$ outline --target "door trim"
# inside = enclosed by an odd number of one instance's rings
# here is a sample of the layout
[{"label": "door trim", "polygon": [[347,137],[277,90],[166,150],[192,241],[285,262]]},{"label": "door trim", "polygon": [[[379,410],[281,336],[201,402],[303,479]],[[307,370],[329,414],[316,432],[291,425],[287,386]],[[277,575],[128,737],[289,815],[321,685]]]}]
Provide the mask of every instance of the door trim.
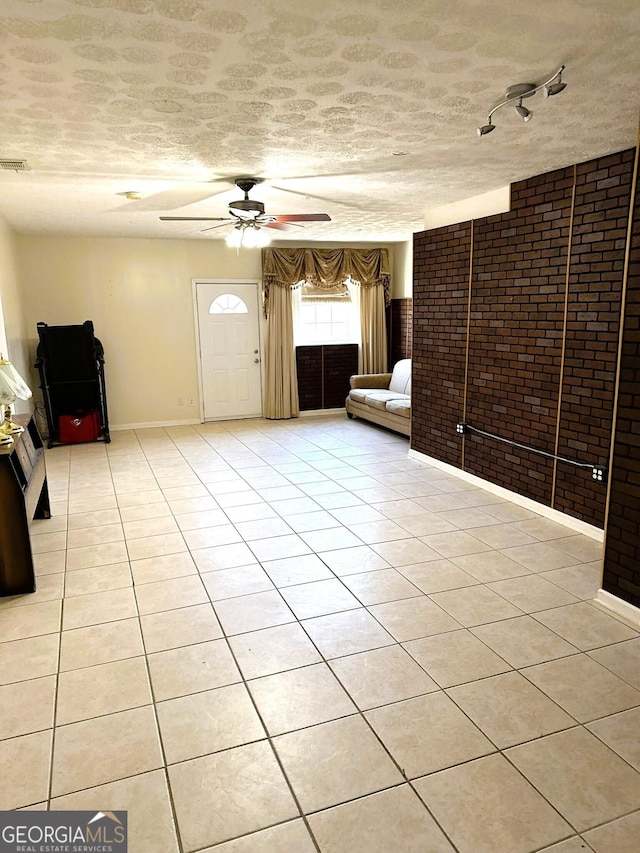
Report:
[{"label": "door trim", "polygon": [[260,415],[252,417],[262,417],[264,410],[264,368],[263,335],[260,306],[260,279],[234,279],[226,276],[225,278],[192,278],[192,302],[193,306],[197,369],[198,376],[199,410],[200,423],[238,419],[236,418],[220,418],[205,420],[204,411],[204,390],[202,372],[202,356],[197,297],[197,288],[199,284],[207,285],[216,284],[214,285],[230,284],[234,286],[243,285],[255,286],[258,312],[258,329],[260,361]]}]

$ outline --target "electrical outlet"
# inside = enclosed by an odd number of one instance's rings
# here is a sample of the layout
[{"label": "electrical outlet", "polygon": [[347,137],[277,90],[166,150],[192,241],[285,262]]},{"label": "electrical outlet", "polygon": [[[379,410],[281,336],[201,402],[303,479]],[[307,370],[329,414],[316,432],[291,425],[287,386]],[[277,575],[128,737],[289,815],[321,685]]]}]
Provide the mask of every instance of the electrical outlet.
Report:
[{"label": "electrical outlet", "polygon": [[178,406],[183,406],[184,404],[184,399],[181,397],[180,396],[177,400]]},{"label": "electrical outlet", "polygon": [[190,407],[194,407],[195,405],[194,398],[190,397],[188,399],[187,405]]},{"label": "electrical outlet", "polygon": [[592,466],[592,479],[599,483],[605,483],[607,476],[607,468],[604,466]]}]

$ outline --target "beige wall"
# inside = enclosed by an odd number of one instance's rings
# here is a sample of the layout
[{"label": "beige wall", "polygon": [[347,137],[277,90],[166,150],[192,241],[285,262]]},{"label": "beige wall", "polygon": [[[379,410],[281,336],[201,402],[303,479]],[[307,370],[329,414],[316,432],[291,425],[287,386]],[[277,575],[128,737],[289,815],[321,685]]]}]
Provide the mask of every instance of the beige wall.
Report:
[{"label": "beige wall", "polygon": [[392,272],[393,270],[393,275],[391,292],[392,298],[402,299],[412,297],[413,287],[413,240],[394,245]]},{"label": "beige wall", "polygon": [[[38,340],[36,326],[39,320],[51,325],[80,323],[91,319],[105,350],[105,370],[110,426],[199,421],[197,368],[192,287],[192,278],[260,280],[261,276],[260,250],[229,250],[223,241],[48,237],[19,235],[17,241],[21,293],[29,359],[33,361]],[[178,407],[177,398],[194,399],[195,407]],[[388,245],[394,272],[394,245]],[[337,244],[313,244],[319,247]]]},{"label": "beige wall", "polygon": [[506,186],[472,197],[467,198],[453,203],[425,211],[425,230],[428,230],[506,212],[510,211],[511,195],[511,185]]},{"label": "beige wall", "polygon": [[[105,350],[105,371],[110,423],[112,427],[135,424],[149,424],[199,420],[197,370],[192,289],[192,278],[260,279],[260,254],[258,250],[244,250],[237,254],[221,241],[206,241],[40,237],[18,236],[18,253],[23,304],[30,351],[33,355],[38,341],[36,325],[39,320],[52,325],[78,324],[90,319]],[[197,403],[193,408],[177,406],[177,398],[192,399]]]},{"label": "beige wall", "polygon": [[[0,218],[0,353],[10,360],[33,389],[34,384],[31,372],[31,356],[25,340],[27,334],[19,283],[17,248],[17,234]],[[32,407],[31,402],[15,401],[14,410],[19,413],[31,412]]]}]

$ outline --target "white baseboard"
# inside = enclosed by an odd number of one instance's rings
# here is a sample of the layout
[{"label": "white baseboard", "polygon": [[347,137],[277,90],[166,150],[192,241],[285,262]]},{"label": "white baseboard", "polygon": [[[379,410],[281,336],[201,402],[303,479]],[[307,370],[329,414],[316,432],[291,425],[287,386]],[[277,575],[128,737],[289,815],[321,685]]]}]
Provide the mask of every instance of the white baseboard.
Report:
[{"label": "white baseboard", "polygon": [[[203,425],[203,422],[199,418],[170,421],[151,422],[110,425],[110,431],[119,431],[152,428],[158,428],[178,426]],[[300,417],[312,417],[342,414],[346,414],[346,409],[343,407],[330,409],[310,410],[300,412]],[[262,415],[257,415],[250,418],[237,418],[237,417],[204,422],[209,424],[216,423],[220,423],[226,420],[238,420],[261,419]]]},{"label": "white baseboard", "polygon": [[604,541],[604,531],[595,526],[566,514],[486,480],[478,476],[462,470],[450,464],[434,458],[415,450],[409,449],[409,457],[417,459],[442,470],[467,482],[474,486],[485,490],[530,510],[551,520],[584,534],[600,542]]},{"label": "white baseboard", "polygon": [[635,627],[640,628],[640,608],[637,607],[610,593],[600,588],[595,597],[595,602],[612,613],[630,623]]},{"label": "white baseboard", "polygon": [[200,425],[202,421],[199,418],[195,419],[190,419],[171,421],[150,422],[140,423],[110,425],[110,431],[117,431],[141,429],[152,428],[158,428],[178,426]]}]

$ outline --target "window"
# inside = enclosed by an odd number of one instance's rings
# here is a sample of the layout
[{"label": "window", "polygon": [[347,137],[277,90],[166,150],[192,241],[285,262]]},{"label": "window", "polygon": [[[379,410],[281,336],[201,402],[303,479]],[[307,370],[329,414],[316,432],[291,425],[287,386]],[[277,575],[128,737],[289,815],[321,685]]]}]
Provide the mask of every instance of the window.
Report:
[{"label": "window", "polygon": [[222,294],[215,299],[211,304],[209,310],[209,314],[217,314],[221,313],[230,314],[244,314],[248,313],[247,306],[241,298],[233,294]]},{"label": "window", "polygon": [[359,319],[356,312],[356,307],[351,301],[348,290],[344,285],[338,286],[333,290],[320,289],[305,283],[298,291],[299,295],[296,330],[296,344],[303,345],[341,343],[359,343]]},{"label": "window", "polygon": [[358,342],[358,337],[353,316],[353,305],[349,303],[344,304],[331,302],[323,303],[301,303],[299,310],[297,334],[296,341],[300,344],[342,343]]}]

